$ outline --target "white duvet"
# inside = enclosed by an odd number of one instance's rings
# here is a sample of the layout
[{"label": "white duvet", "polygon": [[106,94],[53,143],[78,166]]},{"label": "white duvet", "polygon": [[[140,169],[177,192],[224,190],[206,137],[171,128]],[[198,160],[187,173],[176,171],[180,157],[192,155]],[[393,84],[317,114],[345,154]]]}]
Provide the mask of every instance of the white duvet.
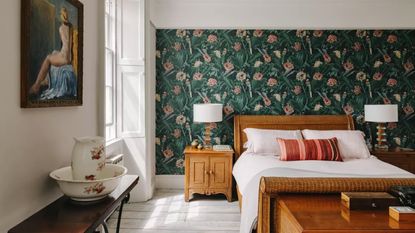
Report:
[{"label": "white duvet", "polygon": [[322,161],[280,161],[279,157],[268,155],[261,155],[244,152],[236,162],[233,169],[233,174],[243,198],[242,203],[240,233],[246,233],[251,232],[253,226],[256,221],[258,206],[258,199],[259,181],[262,176],[289,177],[368,177],[391,178],[415,178],[415,175],[387,163],[381,161],[373,156],[367,159],[355,159],[342,162]]}]

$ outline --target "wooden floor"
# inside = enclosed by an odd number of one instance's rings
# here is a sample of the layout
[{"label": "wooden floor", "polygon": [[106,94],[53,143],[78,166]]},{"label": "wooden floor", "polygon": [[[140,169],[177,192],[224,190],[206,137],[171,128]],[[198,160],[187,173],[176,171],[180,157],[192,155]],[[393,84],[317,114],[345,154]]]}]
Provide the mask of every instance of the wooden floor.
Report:
[{"label": "wooden floor", "polygon": [[[121,229],[121,233],[178,233],[182,232],[187,233],[239,233],[240,214],[237,200],[229,204],[223,195],[219,195],[211,197],[199,196],[187,203],[184,201],[183,190],[156,190],[154,198],[148,202],[125,204],[122,218]],[[115,232],[117,212],[115,212],[108,222],[111,233]]]}]

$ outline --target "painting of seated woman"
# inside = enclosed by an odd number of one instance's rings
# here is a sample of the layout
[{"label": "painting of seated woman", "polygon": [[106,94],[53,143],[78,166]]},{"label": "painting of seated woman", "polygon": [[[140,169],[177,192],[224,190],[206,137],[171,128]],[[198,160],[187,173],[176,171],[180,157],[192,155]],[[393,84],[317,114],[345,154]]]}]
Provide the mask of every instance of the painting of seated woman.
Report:
[{"label": "painting of seated woman", "polygon": [[23,35],[22,52],[22,82],[21,80],[22,99],[21,103],[22,107],[40,107],[63,106],[71,106],[82,105],[82,66],[83,10],[83,5],[77,0],[22,0],[22,33],[27,33],[27,35]]}]

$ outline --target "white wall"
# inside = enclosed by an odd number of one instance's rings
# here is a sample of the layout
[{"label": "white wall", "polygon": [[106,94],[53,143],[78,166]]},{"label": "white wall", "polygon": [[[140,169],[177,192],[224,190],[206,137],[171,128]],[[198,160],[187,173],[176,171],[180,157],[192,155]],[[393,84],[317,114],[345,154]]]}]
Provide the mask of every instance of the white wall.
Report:
[{"label": "white wall", "polygon": [[322,28],[326,29],[333,28],[339,29],[344,28],[415,28],[415,1],[411,0],[300,0],[155,0],[152,8],[151,19],[157,28],[260,28],[287,29],[310,28]]},{"label": "white wall", "polygon": [[[140,138],[125,138],[114,141],[107,145],[106,150],[107,155],[124,154],[124,166],[126,166],[128,170],[128,174],[133,174],[139,176],[139,181],[137,185],[131,192],[130,202],[141,202],[149,200],[153,195],[155,181],[154,180],[155,173],[154,172],[154,166],[155,166],[153,153],[151,152],[152,148],[149,141],[153,141],[146,137]],[[153,128],[146,127],[149,132]]]},{"label": "white wall", "polygon": [[147,143],[146,145],[147,151],[147,177],[149,185],[148,186],[148,197],[152,197],[155,189],[155,160],[156,162],[155,153],[155,122],[156,116],[155,103],[156,81],[156,29],[153,23],[149,19],[150,0],[148,1],[147,8],[148,15],[146,18],[146,75],[146,130]]},{"label": "white wall", "polygon": [[98,47],[103,43],[97,42],[103,33],[102,20],[98,20],[98,12],[102,7],[103,0],[83,0],[85,13],[84,36],[84,87],[83,106],[77,107],[33,109],[20,109],[20,0],[2,0],[0,10],[0,26],[2,30],[0,40],[0,68],[1,74],[0,97],[1,101],[0,116],[0,232],[7,232],[8,229],[54,200],[61,194],[54,182],[47,177],[50,171],[60,167],[70,165],[70,157],[73,144],[72,136],[95,135],[99,132],[98,119],[102,112],[98,107],[98,90],[103,90],[102,82],[99,81],[100,67],[98,56]]},{"label": "white wall", "polygon": [[144,87],[139,89],[138,92],[144,91],[144,102],[139,104],[135,103],[136,107],[141,107],[144,109],[139,109],[139,113],[144,111],[144,131],[142,136],[136,137],[124,137],[123,153],[125,154],[125,164],[130,171],[128,172],[138,174],[140,178],[138,185],[131,193],[131,202],[139,202],[146,201],[152,198],[155,186],[155,100],[155,29],[152,25],[149,19],[150,7],[152,0],[145,0],[144,2],[143,19],[144,35],[134,35],[138,38],[135,41],[145,40],[140,43],[140,48],[144,49],[143,63],[139,62],[137,66],[144,70]]}]

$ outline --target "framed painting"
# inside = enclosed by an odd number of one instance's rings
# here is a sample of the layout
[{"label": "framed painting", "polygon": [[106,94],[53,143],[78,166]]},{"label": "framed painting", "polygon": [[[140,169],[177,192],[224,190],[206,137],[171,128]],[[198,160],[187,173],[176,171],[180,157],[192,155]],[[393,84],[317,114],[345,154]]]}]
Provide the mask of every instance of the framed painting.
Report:
[{"label": "framed painting", "polygon": [[83,4],[77,0],[22,0],[21,53],[21,107],[26,108],[72,106],[77,106],[82,105],[83,55]]}]

